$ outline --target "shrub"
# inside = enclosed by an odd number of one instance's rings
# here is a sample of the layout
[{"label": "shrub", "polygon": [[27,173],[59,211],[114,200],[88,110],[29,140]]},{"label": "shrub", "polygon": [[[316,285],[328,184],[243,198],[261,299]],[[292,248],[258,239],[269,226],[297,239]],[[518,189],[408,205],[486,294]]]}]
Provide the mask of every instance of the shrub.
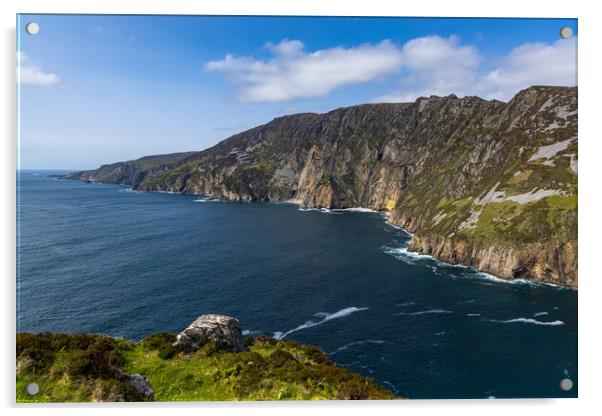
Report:
[{"label": "shrub", "polygon": [[212,341],[210,341],[206,343],[200,348],[195,353],[195,355],[203,357],[209,357],[219,353],[228,352],[228,350],[223,347]]},{"label": "shrub", "polygon": [[354,376],[339,386],[339,393],[341,399],[357,400],[364,400],[370,398],[370,391],[375,389],[373,387],[368,385],[368,381],[356,376]]},{"label": "shrub", "polygon": [[281,368],[293,363],[296,364],[299,362],[288,352],[280,349],[278,349],[271,354],[267,359],[267,363],[269,368]]},{"label": "shrub", "polygon": [[123,360],[119,352],[115,349],[115,345],[103,337],[96,343],[88,345],[87,349],[73,352],[72,357],[65,370],[69,375],[74,376],[109,378],[114,376],[115,368],[123,366]]},{"label": "shrub", "polygon": [[172,345],[176,341],[176,336],[172,334],[164,332],[154,334],[144,339],[142,343],[144,348],[148,350],[158,350],[158,356],[163,359],[169,359],[175,356],[178,352],[177,348]]}]

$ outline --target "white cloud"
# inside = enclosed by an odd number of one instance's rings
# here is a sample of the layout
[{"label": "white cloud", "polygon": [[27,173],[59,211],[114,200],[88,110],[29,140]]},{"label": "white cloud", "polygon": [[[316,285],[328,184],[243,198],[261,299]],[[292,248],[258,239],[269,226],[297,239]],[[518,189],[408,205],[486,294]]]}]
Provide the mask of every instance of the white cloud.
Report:
[{"label": "white cloud", "polygon": [[55,84],[59,82],[59,79],[57,75],[53,73],[46,73],[38,66],[34,64],[24,52],[17,52],[17,60],[18,80],[21,84],[38,85],[46,86]]},{"label": "white cloud", "polygon": [[338,47],[310,52],[305,51],[303,43],[297,40],[284,40],[276,44],[267,43],[266,47],[274,56],[266,61],[249,57],[235,57],[229,53],[223,60],[207,62],[204,70],[230,73],[241,86],[239,98],[244,101],[283,101],[298,98],[321,97],[342,86],[365,82],[397,72],[401,69],[403,61],[401,50],[392,43],[386,40],[374,45],[367,44],[351,48]]},{"label": "white cloud", "polygon": [[481,60],[481,58],[476,48],[469,46],[461,46],[459,37],[453,35],[446,39],[436,36],[432,36],[413,39],[404,44],[403,51],[407,66],[416,70],[431,70],[448,66],[454,67],[456,69],[471,69],[478,65]]},{"label": "white cloud", "polygon": [[485,75],[480,86],[489,98],[508,99],[518,91],[532,85],[547,85],[570,86],[577,85],[577,69],[576,38],[568,40],[560,39],[553,44],[539,43],[530,43],[524,44],[514,49],[502,59],[500,66]]},{"label": "white cloud", "polygon": [[435,36],[410,40],[402,47],[405,70],[400,81],[400,88],[390,94],[376,98],[374,102],[406,102],[415,100],[418,96],[443,95],[455,94],[459,96],[476,95],[489,99],[508,100],[520,90],[533,85],[550,85],[573,86],[577,84],[576,79],[577,70],[576,59],[576,39],[567,40],[561,39],[552,44],[540,43],[528,43],[515,48],[499,60],[491,71],[483,70],[483,60],[478,50],[471,46],[461,46],[458,38],[454,36],[447,39]]},{"label": "white cloud", "polygon": [[227,73],[240,85],[239,98],[244,101],[284,101],[298,98],[321,97],[342,86],[371,81],[380,77],[401,72],[397,87],[392,93],[376,98],[373,102],[408,102],[422,96],[455,94],[459,96],[476,95],[489,99],[508,100],[520,90],[533,85],[576,85],[576,38],[568,40],[560,39],[553,43],[526,43],[515,48],[494,63],[486,62],[482,53],[474,46],[461,44],[460,38],[456,36],[445,38],[435,35],[413,39],[400,46],[386,40],[374,45],[368,44],[350,48],[338,47],[311,52],[305,51],[302,41],[285,39],[278,43],[269,42],[264,46],[273,56],[269,59],[257,59],[250,57],[238,57],[228,54],[221,60],[207,62],[204,70]]},{"label": "white cloud", "polygon": [[461,94],[478,81],[478,70],[483,58],[474,46],[464,46],[460,44],[460,40],[456,35],[445,38],[438,36],[429,36],[409,40],[402,48],[405,70],[400,82],[401,88],[391,94],[377,98],[376,102],[404,102],[411,101],[420,96]]}]

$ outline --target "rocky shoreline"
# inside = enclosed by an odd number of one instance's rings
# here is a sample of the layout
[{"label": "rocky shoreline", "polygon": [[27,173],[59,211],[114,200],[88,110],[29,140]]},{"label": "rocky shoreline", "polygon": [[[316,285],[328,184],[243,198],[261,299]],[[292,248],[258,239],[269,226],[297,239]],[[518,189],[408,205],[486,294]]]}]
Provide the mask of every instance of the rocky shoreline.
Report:
[{"label": "rocky shoreline", "polygon": [[[550,250],[544,244],[527,246],[521,249],[504,247],[474,245],[464,240],[456,240],[438,236],[423,237],[419,235],[413,237],[408,250],[420,254],[429,255],[438,260],[454,265],[460,265],[472,267],[477,270],[505,280],[523,279],[538,283],[549,284],[566,287],[572,289],[577,289],[576,271],[571,268],[576,264],[577,250],[573,244],[568,243]],[[549,279],[550,272],[548,264],[556,264],[559,274],[557,279]]]}]

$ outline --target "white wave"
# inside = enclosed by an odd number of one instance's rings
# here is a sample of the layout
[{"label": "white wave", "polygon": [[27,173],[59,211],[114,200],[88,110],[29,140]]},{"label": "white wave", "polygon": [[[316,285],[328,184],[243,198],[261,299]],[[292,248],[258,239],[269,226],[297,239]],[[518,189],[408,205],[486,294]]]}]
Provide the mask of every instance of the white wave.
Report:
[{"label": "white wave", "polygon": [[[547,286],[565,290],[577,290],[570,288],[550,283],[542,282],[536,282],[523,279],[503,279],[482,271],[478,271],[470,266],[459,264],[452,264],[446,263],[437,259],[432,256],[409,251],[408,246],[395,248],[386,246],[382,246],[381,249],[387,254],[391,255],[399,260],[406,262],[408,264],[415,265],[420,260],[431,260],[438,266],[458,268],[471,271],[470,276],[465,275],[466,278],[474,278],[474,277],[499,283],[526,285],[536,287]],[[440,275],[442,274],[434,272],[435,274]],[[435,270],[431,267],[433,271]]]},{"label": "white wave", "polygon": [[305,212],[310,211],[314,211],[327,214],[335,215],[339,215],[341,214],[340,212],[336,212],[330,209],[324,208],[298,208],[299,211],[303,211]]},{"label": "white wave", "polygon": [[536,286],[539,284],[532,282],[522,279],[512,279],[512,280],[500,278],[485,272],[479,271],[475,271],[475,276],[483,279],[499,283],[514,284],[523,284]]},{"label": "white wave", "polygon": [[385,246],[381,247],[385,253],[390,254],[394,256],[398,255],[401,256],[413,258],[432,258],[432,257],[428,255],[424,255],[419,253],[408,251],[408,247],[402,247],[396,248]]},{"label": "white wave", "polygon": [[330,313],[320,312],[314,315],[314,316],[323,318],[319,321],[310,320],[299,326],[284,333],[280,331],[274,332],[273,337],[276,339],[282,339],[294,332],[313,327],[320,325],[331,320],[341,318],[352,314],[360,311],[367,310],[370,308],[364,307],[359,308],[355,307],[349,307],[338,311],[334,313]]},{"label": "white wave", "polygon": [[432,310],[428,310],[413,312],[402,312],[394,314],[397,316],[415,316],[427,314],[449,314],[453,312],[447,310],[441,309],[430,309]]},{"label": "white wave", "polygon": [[215,202],[220,201],[216,199],[206,198],[198,198],[200,199],[195,199],[191,202],[198,203]]},{"label": "white wave", "polygon": [[248,336],[258,334],[262,331],[252,330],[243,330],[242,333],[243,336]]},{"label": "white wave", "polygon": [[482,315],[478,313],[468,313],[467,316],[472,317],[479,317]]},{"label": "white wave", "polygon": [[405,302],[403,303],[394,305],[397,307],[402,307],[414,305],[417,303],[414,302]]},{"label": "white wave", "polygon": [[351,212],[370,213],[380,213],[382,212],[378,211],[372,209],[361,207],[354,207],[350,208],[342,208],[332,209],[332,211],[345,212]]},{"label": "white wave", "polygon": [[539,325],[553,326],[564,325],[563,321],[558,320],[546,322],[540,321],[530,318],[525,318],[521,317],[507,320],[503,320],[489,319],[483,318],[482,320],[491,322],[502,323],[523,323]]},{"label": "white wave", "polygon": [[542,282],[538,282],[522,279],[503,279],[485,272],[478,271],[468,266],[458,265],[449,265],[455,267],[461,267],[473,270],[476,277],[491,281],[498,283],[510,284],[517,285],[524,285],[534,287],[540,287],[544,286],[551,287],[564,290],[576,290],[571,288],[558,285],[552,283]]},{"label": "white wave", "polygon": [[542,311],[543,312],[538,312],[533,315],[535,317],[543,316],[548,315],[548,312]]},{"label": "white wave", "polygon": [[345,212],[368,213],[373,213],[380,214],[388,218],[389,214],[390,213],[382,211],[378,211],[371,209],[362,207],[342,208],[335,208],[331,209],[323,208],[301,208],[300,206],[299,211],[315,211],[323,213],[332,214],[340,214]]},{"label": "white wave", "polygon": [[479,271],[475,271],[475,275],[481,278],[499,283],[512,284],[523,285],[535,287],[540,287],[544,286],[551,287],[564,290],[577,290],[572,288],[559,285],[551,283],[543,282],[538,282],[522,279],[503,279],[487,273]]},{"label": "white wave", "polygon": [[290,199],[283,202],[296,205],[300,205],[304,202],[302,200],[298,199]]},{"label": "white wave", "polygon": [[117,189],[119,190],[116,192],[121,192],[132,193],[141,194],[145,192],[141,191],[132,189],[134,188],[128,187],[126,188]]},{"label": "white wave", "polygon": [[381,344],[385,343],[385,341],[379,340],[365,340],[361,341],[357,341],[349,343],[343,346],[338,348],[332,352],[329,353],[329,355],[333,355],[346,350],[352,347],[365,344]]},{"label": "white wave", "polygon": [[391,255],[397,259],[403,261],[408,264],[415,265],[417,261],[425,259],[433,259],[432,256],[420,254],[415,252],[408,251],[408,247],[402,247],[396,248],[385,246],[381,247],[384,253]]}]

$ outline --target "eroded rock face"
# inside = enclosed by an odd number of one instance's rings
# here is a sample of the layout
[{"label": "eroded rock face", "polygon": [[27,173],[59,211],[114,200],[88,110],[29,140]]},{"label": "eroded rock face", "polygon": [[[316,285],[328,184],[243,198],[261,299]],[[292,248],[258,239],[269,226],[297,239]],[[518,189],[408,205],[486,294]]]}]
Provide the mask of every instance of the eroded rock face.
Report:
[{"label": "eroded rock face", "polygon": [[409,249],[422,254],[431,255],[438,259],[451,264],[458,264],[471,266],[480,271],[486,272],[507,280],[518,279],[525,279],[537,282],[554,284],[574,288],[578,287],[578,275],[575,266],[577,262],[577,246],[571,243],[557,244],[550,242],[543,242],[526,244],[519,249],[505,246],[495,246],[480,244],[457,238],[447,238],[439,236],[423,236],[415,235],[412,240]]},{"label": "eroded rock face", "polygon": [[222,315],[208,314],[203,315],[198,318],[177,336],[174,346],[180,350],[188,353],[192,353],[196,351],[208,342],[213,342],[221,347],[234,352],[248,351],[243,339],[240,322],[236,319],[228,316]]}]

